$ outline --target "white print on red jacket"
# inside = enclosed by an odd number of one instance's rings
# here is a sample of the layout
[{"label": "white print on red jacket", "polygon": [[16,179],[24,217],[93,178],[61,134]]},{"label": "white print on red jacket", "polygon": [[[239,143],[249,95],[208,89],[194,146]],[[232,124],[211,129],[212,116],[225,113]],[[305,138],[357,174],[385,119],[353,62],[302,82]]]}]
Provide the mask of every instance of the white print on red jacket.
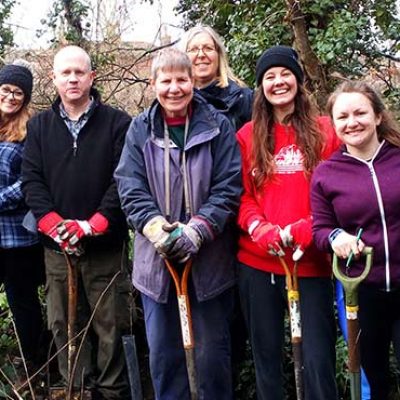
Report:
[{"label": "white print on red jacket", "polygon": [[292,174],[303,170],[303,155],[297,145],[293,144],[285,147],[282,147],[278,153],[274,157],[276,165],[276,174]]}]

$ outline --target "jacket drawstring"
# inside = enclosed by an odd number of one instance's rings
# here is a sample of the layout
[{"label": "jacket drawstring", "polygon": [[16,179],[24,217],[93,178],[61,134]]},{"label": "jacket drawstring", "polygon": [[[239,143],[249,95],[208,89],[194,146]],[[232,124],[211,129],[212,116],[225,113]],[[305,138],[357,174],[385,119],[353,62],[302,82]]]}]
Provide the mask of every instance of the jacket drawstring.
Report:
[{"label": "jacket drawstring", "polygon": [[[164,145],[165,149],[164,154],[164,168],[165,190],[165,202],[166,218],[170,223],[171,213],[170,182],[170,141],[169,132],[166,121],[164,119]],[[191,217],[190,192],[189,188],[189,184],[187,175],[186,160],[186,153],[185,149],[188,133],[189,123],[189,119],[188,114],[186,117],[184,133],[184,145],[182,159],[183,178],[184,184],[184,190],[185,212],[187,220]]]}]

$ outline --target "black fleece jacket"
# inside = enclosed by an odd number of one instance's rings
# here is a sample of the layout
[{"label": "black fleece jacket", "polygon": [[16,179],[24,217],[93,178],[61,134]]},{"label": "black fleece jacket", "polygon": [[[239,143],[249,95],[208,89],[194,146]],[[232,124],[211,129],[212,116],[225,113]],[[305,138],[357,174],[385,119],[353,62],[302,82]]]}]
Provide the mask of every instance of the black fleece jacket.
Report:
[{"label": "black fleece jacket", "polygon": [[[34,116],[28,123],[28,130],[22,166],[22,187],[26,201],[37,220],[53,210],[66,219],[88,220],[94,213],[99,212],[109,220],[109,229],[105,235],[88,238],[86,242],[101,246],[107,243],[120,243],[127,234],[126,222],[122,212],[113,173],[118,163],[124,142],[126,132],[130,123],[131,119],[126,113],[101,103],[98,92],[93,88],[91,94],[95,100],[95,107],[87,122],[80,132],[75,147],[73,138],[59,112],[60,98],[58,98],[51,108]],[[50,238],[44,238],[44,245],[56,249],[57,245]]]}]

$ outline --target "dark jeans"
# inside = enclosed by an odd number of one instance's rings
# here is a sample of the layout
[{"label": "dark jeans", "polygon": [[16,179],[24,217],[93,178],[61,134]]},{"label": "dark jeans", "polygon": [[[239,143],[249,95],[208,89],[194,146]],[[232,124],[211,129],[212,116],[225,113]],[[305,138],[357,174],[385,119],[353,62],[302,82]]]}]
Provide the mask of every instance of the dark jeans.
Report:
[{"label": "dark jeans", "polygon": [[389,382],[389,354],[390,344],[393,342],[394,349],[398,364],[400,365],[400,289],[388,293],[366,285],[360,285],[359,292],[359,321],[361,330],[360,341],[362,365],[367,376],[371,391],[371,400],[384,400],[388,399],[390,387]]},{"label": "dark jeans", "polygon": [[240,367],[241,369],[242,364],[246,359],[246,342],[248,338],[247,330],[246,325],[240,303],[239,290],[237,286],[235,286],[234,291],[234,307],[230,330],[231,338],[232,371],[233,375],[233,387],[234,389],[239,382]]},{"label": "dark jeans", "polygon": [[[284,318],[287,311],[287,296],[285,286],[285,276],[275,275],[255,269],[239,263],[239,288],[243,310],[249,332],[256,372],[257,395],[259,400],[284,400],[282,365],[282,353],[284,341]],[[302,322],[302,343],[304,370],[304,391],[306,400],[337,400],[337,395],[335,376],[335,354],[336,332],[333,305],[333,288],[332,281],[327,278],[299,278],[300,296],[300,306]]]},{"label": "dark jeans", "polygon": [[39,244],[33,246],[9,249],[0,249],[0,283],[4,283],[5,290],[10,308],[12,312],[16,327],[17,332],[25,359],[34,363],[39,363],[42,361],[38,359],[39,353],[41,336],[43,332],[43,321],[40,303],[38,293],[38,287],[44,283],[44,274],[43,249]]},{"label": "dark jeans", "polygon": [[[93,317],[90,326],[89,334],[83,345],[79,355],[78,367],[74,379],[75,385],[80,386],[82,373],[85,375],[85,385],[93,381],[97,390],[105,400],[128,400],[130,396],[125,362],[122,345],[122,336],[129,331],[130,312],[129,302],[131,285],[126,274],[127,253],[119,248],[114,249],[87,249],[84,255],[80,257],[71,256],[71,260],[78,273],[78,298],[76,332],[80,332],[88,323],[90,317]],[[46,248],[45,257],[47,282],[46,287],[48,322],[58,350],[67,343],[67,313],[68,307],[67,268],[64,256]],[[68,379],[67,348],[58,355],[59,370],[64,379]],[[115,275],[116,279],[110,284]]]},{"label": "dark jeans", "polygon": [[[189,288],[195,346],[195,359],[198,384],[199,400],[232,400],[230,341],[229,329],[233,305],[233,289],[229,289],[212,299],[202,302],[198,302],[190,284]],[[150,367],[153,384],[157,400],[186,400],[190,399],[188,380],[179,319],[175,288],[172,286],[167,304],[161,304],[154,301],[144,294],[141,295],[144,309],[147,339],[150,351]]]}]

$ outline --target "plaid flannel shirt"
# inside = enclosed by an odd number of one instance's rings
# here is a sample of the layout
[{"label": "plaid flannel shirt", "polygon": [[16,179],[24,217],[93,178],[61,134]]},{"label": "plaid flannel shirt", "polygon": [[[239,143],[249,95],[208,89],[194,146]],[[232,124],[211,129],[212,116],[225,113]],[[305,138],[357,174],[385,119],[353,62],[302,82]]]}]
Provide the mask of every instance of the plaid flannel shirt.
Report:
[{"label": "plaid flannel shirt", "polygon": [[95,108],[95,102],[92,97],[88,106],[84,113],[80,116],[78,120],[71,120],[68,115],[62,102],[60,102],[60,115],[64,121],[73,137],[75,142],[77,140],[79,133],[84,126],[86,124]]},{"label": "plaid flannel shirt", "polygon": [[24,217],[28,211],[28,209],[24,202],[21,187],[21,167],[23,147],[23,143],[5,142],[0,142],[0,248],[7,248],[24,247],[32,245],[38,242],[37,236],[29,232],[21,225]]}]

